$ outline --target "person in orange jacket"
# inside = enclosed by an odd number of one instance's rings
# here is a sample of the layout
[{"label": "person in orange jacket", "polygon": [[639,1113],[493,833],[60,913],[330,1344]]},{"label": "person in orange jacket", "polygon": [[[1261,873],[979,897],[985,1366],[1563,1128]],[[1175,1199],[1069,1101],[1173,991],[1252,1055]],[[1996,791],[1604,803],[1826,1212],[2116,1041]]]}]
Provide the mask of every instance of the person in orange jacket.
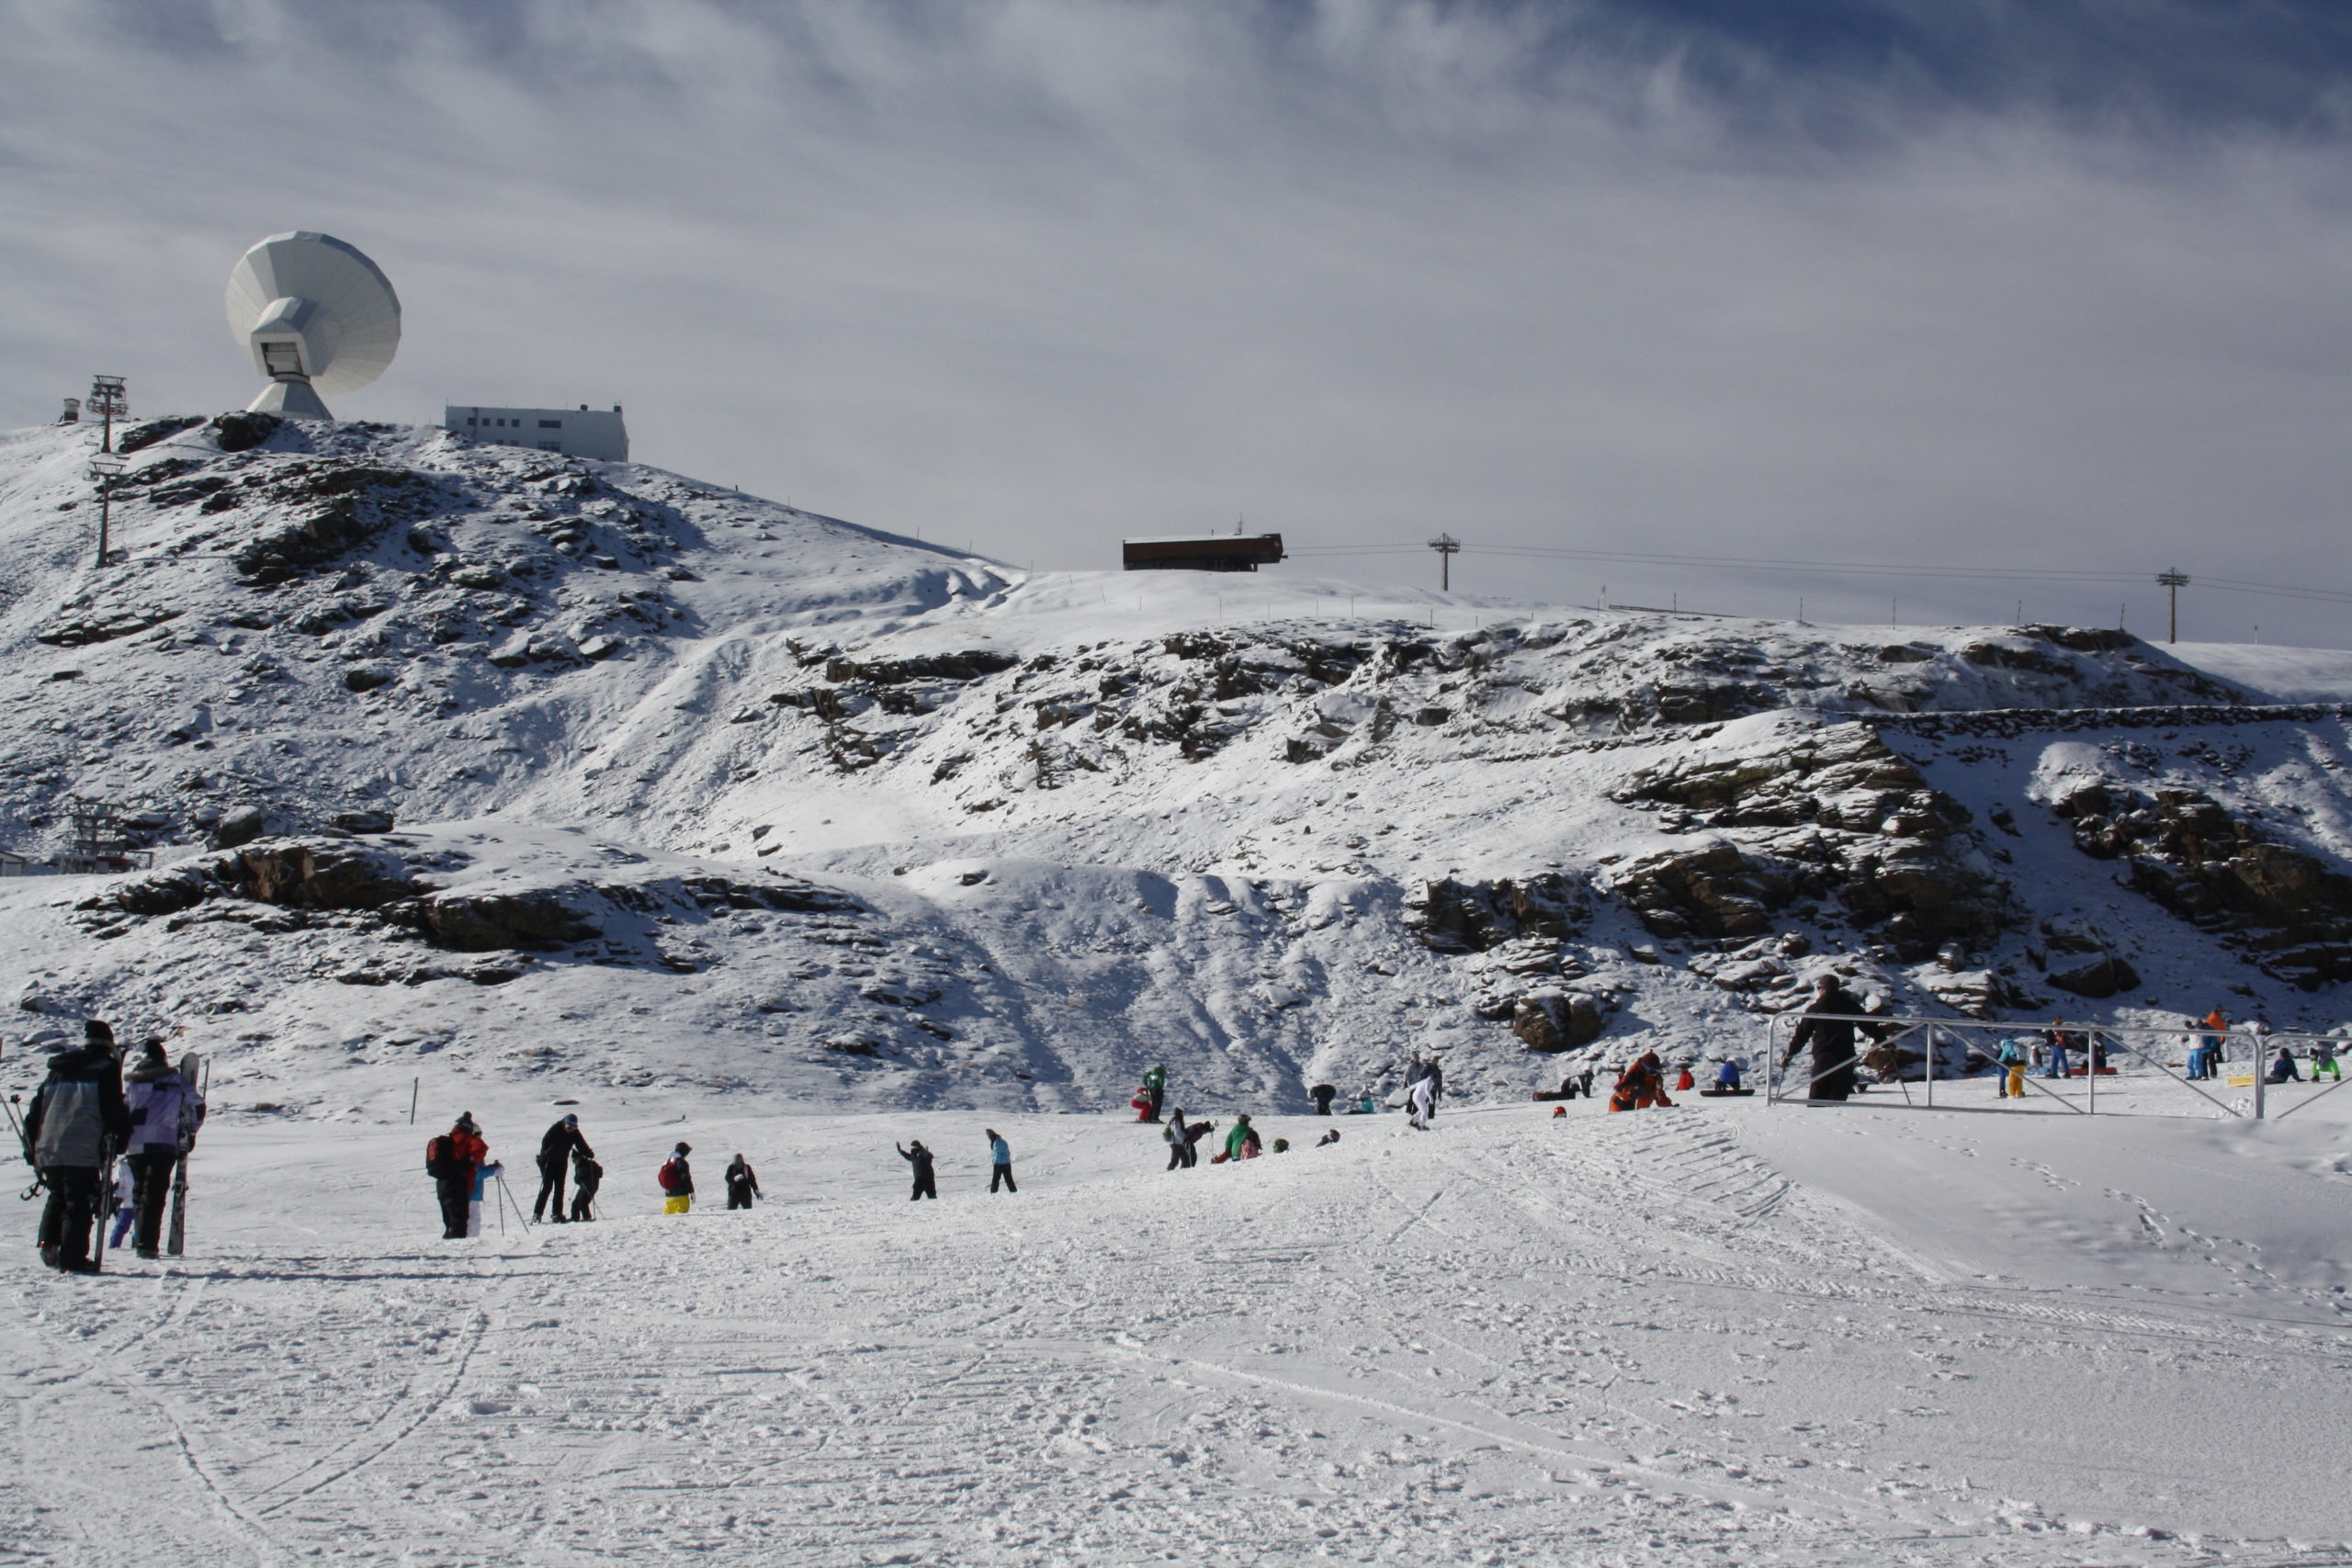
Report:
[{"label": "person in orange jacket", "polygon": [[1654,1051],[1645,1054],[1625,1068],[1612,1092],[1609,1107],[1611,1112],[1642,1109],[1657,1106],[1671,1108],[1674,1103],[1667,1097],[1661,1060]]}]

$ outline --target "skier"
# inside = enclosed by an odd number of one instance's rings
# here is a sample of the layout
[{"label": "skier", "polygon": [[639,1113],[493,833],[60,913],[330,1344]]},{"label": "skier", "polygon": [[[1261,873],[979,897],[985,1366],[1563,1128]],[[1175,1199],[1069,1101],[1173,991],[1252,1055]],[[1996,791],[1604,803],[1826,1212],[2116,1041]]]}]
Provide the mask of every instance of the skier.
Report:
[{"label": "skier", "polygon": [[1311,1087],[1308,1093],[1316,1108],[1315,1113],[1319,1116],[1329,1117],[1332,1114],[1331,1106],[1337,1093],[1336,1087],[1328,1083],[1321,1083]]},{"label": "skier", "polygon": [[574,1188],[570,1217],[572,1222],[592,1221],[594,1200],[601,1185],[604,1167],[583,1149],[575,1152],[572,1175]]},{"label": "skier", "polygon": [[1255,1157],[1259,1144],[1259,1137],[1247,1114],[1239,1114],[1228,1132],[1225,1150],[1225,1157],[1227,1161]]},{"label": "skier", "polygon": [[445,1225],[445,1239],[463,1239],[469,1235],[472,1197],[478,1168],[487,1160],[488,1147],[469,1112],[458,1116],[449,1132],[429,1141],[425,1164],[426,1173],[434,1179]]},{"label": "skier", "polygon": [[96,1273],[100,1266],[91,1258],[92,1232],[100,1201],[104,1168],[112,1162],[130,1129],[111,1028],[98,1020],[85,1021],[84,1045],[56,1054],[24,1121],[24,1154],[49,1191],[38,1229],[39,1252],[45,1266],[69,1272]]},{"label": "skier", "polygon": [[1000,1181],[1007,1193],[1017,1193],[1017,1186],[1014,1181],[1009,1145],[994,1129],[986,1129],[985,1134],[989,1141],[992,1172],[989,1191],[992,1194],[998,1191]]},{"label": "skier", "polygon": [[2015,1038],[2003,1040],[1996,1055],[2003,1073],[1996,1098],[2025,1098],[2026,1092],[2024,1082],[2030,1054]]},{"label": "skier", "polygon": [[594,1156],[580,1131],[577,1113],[565,1115],[546,1131],[536,1160],[543,1181],[535,1202],[532,1218],[537,1224],[550,1208],[554,1223],[566,1221],[563,1190],[566,1173],[575,1153]]},{"label": "skier", "polygon": [[141,1258],[153,1259],[160,1256],[163,1228],[175,1169],[192,1145],[205,1115],[204,1102],[195,1085],[168,1060],[163,1037],[153,1035],[142,1043],[142,1060],[128,1076],[127,1101],[131,1122],[128,1158],[135,1179],[137,1222],[134,1248]]},{"label": "skier", "polygon": [[1667,1096],[1662,1064],[1656,1052],[1647,1052],[1625,1068],[1612,1092],[1609,1106],[1610,1112],[1645,1109],[1656,1106],[1671,1108],[1674,1104]]},{"label": "skier", "polygon": [[664,1214],[684,1214],[691,1212],[695,1190],[688,1156],[692,1146],[683,1141],[675,1145],[673,1153],[658,1170],[657,1180],[665,1196],[663,1210]]},{"label": "skier", "polygon": [[1167,1066],[1162,1064],[1154,1066],[1144,1076],[1143,1085],[1146,1102],[1144,1120],[1154,1122],[1159,1122],[1167,1078]]},{"label": "skier", "polygon": [[1837,975],[1825,973],[1816,980],[1816,998],[1804,1009],[1805,1017],[1794,1032],[1780,1066],[1787,1068],[1801,1048],[1810,1045],[1813,1070],[1806,1098],[1817,1101],[1844,1101],[1854,1089],[1855,1024],[1828,1015],[1854,1015],[1862,1012],[1861,1003],[1843,988]]},{"label": "skier", "polygon": [[897,1152],[912,1166],[913,1185],[910,1201],[918,1201],[925,1198],[937,1199],[933,1153],[919,1140],[915,1140],[911,1150],[900,1145]]},{"label": "skier", "polygon": [[744,1156],[739,1152],[726,1169],[723,1177],[727,1192],[727,1206],[729,1210],[751,1210],[754,1199],[762,1196],[754,1173]]}]

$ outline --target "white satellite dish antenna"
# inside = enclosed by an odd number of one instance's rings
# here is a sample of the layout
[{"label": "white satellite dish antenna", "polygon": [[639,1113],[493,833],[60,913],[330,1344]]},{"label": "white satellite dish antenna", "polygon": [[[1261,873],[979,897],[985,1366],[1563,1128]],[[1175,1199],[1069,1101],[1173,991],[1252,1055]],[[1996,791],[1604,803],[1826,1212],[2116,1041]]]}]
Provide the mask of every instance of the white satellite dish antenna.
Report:
[{"label": "white satellite dish antenna", "polygon": [[226,296],[227,317],[233,334],[249,345],[256,369],[271,382],[248,408],[312,418],[332,418],[319,393],[353,391],[376,381],[394,358],[401,333],[400,303],[387,277],[367,255],[344,241],[318,232],[296,231],[272,235],[252,246],[232,271]]}]

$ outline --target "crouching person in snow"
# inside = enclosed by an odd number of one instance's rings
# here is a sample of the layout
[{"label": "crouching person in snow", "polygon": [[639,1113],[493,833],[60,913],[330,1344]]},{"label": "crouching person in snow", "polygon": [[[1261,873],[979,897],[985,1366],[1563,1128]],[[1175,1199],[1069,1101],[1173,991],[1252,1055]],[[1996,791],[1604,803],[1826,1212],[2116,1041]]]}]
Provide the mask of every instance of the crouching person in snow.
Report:
[{"label": "crouching person in snow", "polygon": [[1248,1115],[1240,1113],[1228,1132],[1223,1161],[1257,1158],[1262,1145],[1259,1134],[1251,1124]]},{"label": "crouching person in snow", "polygon": [[130,1126],[110,1028],[95,1019],[85,1023],[84,1045],[56,1055],[24,1121],[25,1158],[36,1168],[48,1193],[38,1232],[40,1254],[44,1265],[70,1272],[95,1273],[99,1267],[91,1258],[92,1230],[97,1220],[104,1168],[120,1148]]},{"label": "crouching person in snow", "polygon": [[910,1201],[927,1198],[937,1200],[933,1156],[921,1140],[915,1140],[911,1149],[896,1145],[900,1156],[911,1165],[913,1182]]},{"label": "crouching person in snow", "polygon": [[469,1112],[459,1115],[449,1132],[429,1141],[425,1162],[426,1173],[434,1179],[445,1227],[444,1239],[463,1239],[469,1235],[477,1174],[487,1158],[487,1145]]},{"label": "crouching person in snow", "polygon": [[691,1145],[681,1141],[657,1172],[657,1181],[665,1196],[663,1210],[664,1214],[684,1214],[691,1212],[695,1190],[688,1157],[691,1152]]},{"label": "crouching person in snow", "polygon": [[601,1185],[603,1168],[583,1147],[574,1153],[572,1173],[574,1190],[570,1217],[572,1222],[583,1222],[593,1219],[594,1202]]},{"label": "crouching person in snow", "polygon": [[989,1191],[992,1194],[998,1190],[1000,1181],[1007,1193],[1017,1193],[1017,1187],[1014,1182],[1009,1145],[994,1129],[984,1130],[989,1145],[992,1172]]},{"label": "crouching person in snow", "polygon": [[157,1258],[174,1174],[181,1158],[189,1151],[204,1118],[203,1098],[185,1073],[172,1066],[162,1037],[151,1037],[142,1043],[142,1059],[128,1076],[127,1099],[131,1122],[128,1157],[135,1180],[136,1231],[135,1247],[139,1258]]},{"label": "crouching person in snow", "polygon": [[754,1199],[762,1196],[755,1176],[745,1156],[739,1152],[723,1173],[729,1200],[727,1205],[729,1210],[748,1210],[752,1207]]},{"label": "crouching person in snow", "polygon": [[1643,1055],[1625,1068],[1612,1092],[1609,1105],[1609,1111],[1631,1111],[1657,1106],[1671,1108],[1673,1103],[1667,1096],[1661,1061],[1654,1051]]}]

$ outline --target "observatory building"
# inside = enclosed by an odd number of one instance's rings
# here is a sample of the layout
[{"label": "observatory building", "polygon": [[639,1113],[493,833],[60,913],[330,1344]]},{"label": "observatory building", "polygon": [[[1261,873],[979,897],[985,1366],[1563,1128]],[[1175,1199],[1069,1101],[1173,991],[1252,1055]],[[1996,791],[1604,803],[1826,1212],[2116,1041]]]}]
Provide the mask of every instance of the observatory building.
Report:
[{"label": "observatory building", "polygon": [[1286,558],[1281,534],[1271,532],[1249,536],[1236,533],[1140,537],[1123,540],[1123,562],[1125,570],[1179,570],[1227,572],[1256,571],[1261,564],[1275,564]]},{"label": "observatory building", "polygon": [[581,405],[576,409],[503,408],[446,405],[444,425],[451,431],[481,442],[522,446],[598,461],[628,462],[628,446],[621,406],[616,404],[607,412]]}]

